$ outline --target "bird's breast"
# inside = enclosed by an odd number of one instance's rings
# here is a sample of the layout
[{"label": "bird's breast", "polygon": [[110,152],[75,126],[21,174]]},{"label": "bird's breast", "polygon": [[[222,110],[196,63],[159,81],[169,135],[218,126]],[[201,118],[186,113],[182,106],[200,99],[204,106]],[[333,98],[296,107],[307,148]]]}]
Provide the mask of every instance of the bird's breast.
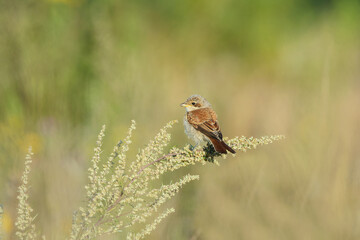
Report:
[{"label": "bird's breast", "polygon": [[184,121],[184,130],[189,139],[193,140],[194,141],[198,144],[199,144],[204,141],[208,141],[208,138],[203,134],[199,131],[197,130],[188,122],[187,117],[185,114]]}]

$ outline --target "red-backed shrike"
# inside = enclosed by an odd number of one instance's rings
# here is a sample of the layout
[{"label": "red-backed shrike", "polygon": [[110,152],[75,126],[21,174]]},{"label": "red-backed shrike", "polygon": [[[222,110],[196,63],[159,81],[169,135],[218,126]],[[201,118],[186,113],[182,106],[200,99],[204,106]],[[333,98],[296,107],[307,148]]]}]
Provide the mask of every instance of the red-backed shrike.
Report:
[{"label": "red-backed shrike", "polygon": [[217,152],[226,154],[228,152],[235,153],[235,151],[224,142],[222,138],[223,138],[218,121],[217,120],[217,116],[210,103],[204,98],[199,95],[192,95],[183,103],[179,106],[185,107],[186,113],[184,120],[185,132],[189,138],[195,141],[197,145],[205,141],[211,142]]}]

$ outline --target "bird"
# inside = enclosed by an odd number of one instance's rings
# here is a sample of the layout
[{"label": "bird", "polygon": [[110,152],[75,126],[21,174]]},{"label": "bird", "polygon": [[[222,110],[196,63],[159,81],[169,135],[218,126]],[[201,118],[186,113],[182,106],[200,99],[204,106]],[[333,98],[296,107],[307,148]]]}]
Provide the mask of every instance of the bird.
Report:
[{"label": "bird", "polygon": [[204,142],[211,142],[217,152],[223,154],[227,154],[227,150],[228,151],[234,154],[237,153],[223,141],[223,138],[218,121],[216,112],[212,108],[211,104],[207,100],[201,96],[197,94],[191,96],[184,102],[180,104],[181,107],[185,107],[186,113],[184,117],[184,127],[186,135],[191,139],[196,142],[196,146]]}]

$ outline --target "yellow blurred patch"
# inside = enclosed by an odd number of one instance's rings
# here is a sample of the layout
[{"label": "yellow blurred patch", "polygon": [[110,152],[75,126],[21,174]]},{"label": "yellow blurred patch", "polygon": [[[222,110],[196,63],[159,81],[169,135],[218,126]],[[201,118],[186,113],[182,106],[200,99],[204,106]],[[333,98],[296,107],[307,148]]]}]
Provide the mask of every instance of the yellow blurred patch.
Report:
[{"label": "yellow blurred patch", "polygon": [[30,146],[32,146],[32,150],[34,154],[36,154],[40,152],[43,146],[42,139],[38,134],[34,133],[28,133],[26,134],[25,134],[24,138],[21,143],[20,141],[20,146],[22,146],[26,147],[26,149]]},{"label": "yellow blurred patch", "polygon": [[0,139],[3,143],[8,145],[16,151],[22,150],[23,154],[27,152],[29,146],[32,146],[33,153],[39,153],[41,150],[43,145],[41,136],[33,132],[26,132],[23,119],[18,116],[9,116],[6,122],[0,122]]},{"label": "yellow blurred patch", "polygon": [[4,233],[9,234],[12,232],[14,227],[13,222],[10,216],[6,213],[4,213],[3,218],[3,224],[2,229]]}]

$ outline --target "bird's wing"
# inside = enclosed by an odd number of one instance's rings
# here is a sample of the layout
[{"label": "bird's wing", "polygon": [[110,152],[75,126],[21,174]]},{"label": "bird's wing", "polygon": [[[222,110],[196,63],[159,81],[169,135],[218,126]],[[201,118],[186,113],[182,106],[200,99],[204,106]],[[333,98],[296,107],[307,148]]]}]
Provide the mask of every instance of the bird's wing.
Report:
[{"label": "bird's wing", "polygon": [[208,137],[213,138],[220,140],[222,140],[222,134],[220,130],[220,128],[217,121],[210,121],[212,120],[205,122],[204,123],[197,126],[198,127],[197,130],[198,130],[204,134]]},{"label": "bird's wing", "polygon": [[187,118],[188,122],[196,129],[205,135],[210,138],[214,138],[220,140],[222,140],[222,134],[220,130],[220,127],[218,123],[216,114],[212,109],[208,108],[203,108],[201,109],[196,110],[189,112],[188,111]]}]

